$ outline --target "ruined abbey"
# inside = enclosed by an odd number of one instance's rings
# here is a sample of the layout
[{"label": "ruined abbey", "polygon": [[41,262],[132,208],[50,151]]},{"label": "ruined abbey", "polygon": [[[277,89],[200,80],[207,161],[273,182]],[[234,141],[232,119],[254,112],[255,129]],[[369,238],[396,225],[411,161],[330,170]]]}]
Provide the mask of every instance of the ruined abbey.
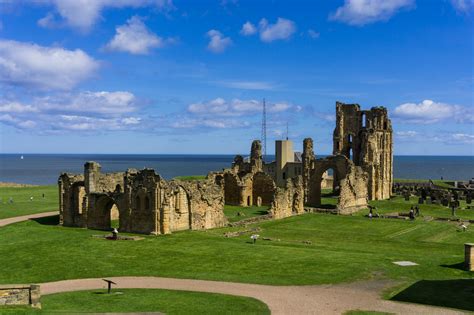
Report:
[{"label": "ruined abbey", "polygon": [[[345,104],[336,102],[336,125],[333,138],[333,155],[323,158],[316,158],[312,138],[303,139],[303,153],[294,152],[292,140],[277,140],[275,147],[275,161],[267,163],[263,160],[261,144],[258,140],[253,141],[249,158],[236,155],[230,168],[222,171],[209,173],[205,180],[197,181],[165,180],[151,169],[136,170],[130,169],[123,173],[101,173],[99,164],[92,162],[85,163],[84,174],[75,175],[63,173],[59,178],[60,202],[60,220],[63,225],[99,229],[110,229],[112,220],[119,220],[119,231],[152,234],[164,234],[187,229],[206,229],[225,226],[227,221],[223,211],[224,204],[244,206],[268,206],[272,217],[278,219],[320,208],[323,189],[330,188],[338,195],[337,204],[331,211],[341,214],[349,214],[367,207],[368,200],[379,200],[390,198],[393,179],[393,151],[391,123],[385,107],[375,107],[369,110],[361,110],[359,104]],[[332,169],[332,175],[327,171]]]}]

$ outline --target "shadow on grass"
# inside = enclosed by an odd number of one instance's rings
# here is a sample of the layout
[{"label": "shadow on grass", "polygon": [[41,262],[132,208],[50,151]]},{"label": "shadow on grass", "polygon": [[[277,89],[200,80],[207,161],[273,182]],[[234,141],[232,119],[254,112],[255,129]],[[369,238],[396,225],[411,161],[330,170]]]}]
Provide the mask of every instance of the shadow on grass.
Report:
[{"label": "shadow on grass", "polygon": [[268,210],[260,210],[256,212],[258,215],[267,215],[268,214]]},{"label": "shadow on grass", "polygon": [[30,219],[42,225],[58,225],[59,223],[59,215],[52,215],[52,216]]},{"label": "shadow on grass", "polygon": [[474,279],[460,279],[456,280],[420,280],[391,298],[391,300],[397,301],[417,303],[438,306],[461,309],[470,311],[474,311]]},{"label": "shadow on grass", "polygon": [[327,209],[336,209],[336,205],[330,204],[322,204],[318,207],[320,208]]},{"label": "shadow on grass", "polygon": [[465,263],[463,262],[459,263],[450,265],[441,265],[441,267],[452,268],[452,269],[465,270]]}]

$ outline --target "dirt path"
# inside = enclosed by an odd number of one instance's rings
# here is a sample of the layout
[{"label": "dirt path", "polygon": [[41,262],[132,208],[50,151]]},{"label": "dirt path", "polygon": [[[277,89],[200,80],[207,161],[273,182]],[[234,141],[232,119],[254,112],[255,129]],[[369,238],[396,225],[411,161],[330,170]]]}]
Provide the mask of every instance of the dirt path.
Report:
[{"label": "dirt path", "polygon": [[32,214],[21,216],[14,217],[2,219],[0,219],[0,227],[19,222],[26,221],[32,219],[46,217],[56,215],[58,214],[58,211],[53,211],[51,212],[47,212]]},{"label": "dirt path", "polygon": [[[346,311],[358,309],[364,310],[381,311],[399,314],[463,314],[463,312],[444,308],[426,306],[415,304],[395,302],[383,300],[379,297],[379,292],[389,283],[378,281],[359,282],[347,284],[307,286],[274,286],[226,282],[169,278],[153,277],[107,277],[117,283],[116,289],[127,288],[154,288],[205,292],[218,293],[240,296],[253,297],[267,304],[273,314],[340,314]],[[101,279],[97,279],[88,279],[66,280],[41,284],[41,293],[44,295],[62,292],[106,288],[105,282]]]}]

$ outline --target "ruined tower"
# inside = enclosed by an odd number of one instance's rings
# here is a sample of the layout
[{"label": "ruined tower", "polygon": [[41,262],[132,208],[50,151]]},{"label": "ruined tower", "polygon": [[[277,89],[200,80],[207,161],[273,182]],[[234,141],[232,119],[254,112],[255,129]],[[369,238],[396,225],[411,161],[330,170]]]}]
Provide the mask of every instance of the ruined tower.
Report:
[{"label": "ruined tower", "polygon": [[263,164],[262,155],[262,146],[261,141],[255,139],[252,143],[250,155],[250,160],[252,168],[255,171],[262,171]]},{"label": "ruined tower", "polygon": [[368,188],[369,200],[379,200],[386,199],[390,197],[393,178],[393,153],[392,130],[391,122],[388,116],[387,109],[383,107],[374,107],[369,110],[361,110],[359,104],[345,104],[340,102],[336,102],[336,125],[333,137],[333,155],[343,155],[352,160],[356,166],[360,166],[367,172],[369,177]]},{"label": "ruined tower", "polygon": [[[313,146],[313,140],[310,138],[305,138],[303,141],[303,149],[302,160],[303,172],[302,172],[304,192],[305,192],[305,197],[309,195],[309,183],[311,172],[311,171],[314,167],[314,163],[315,157]],[[305,202],[307,201],[306,199]]]}]

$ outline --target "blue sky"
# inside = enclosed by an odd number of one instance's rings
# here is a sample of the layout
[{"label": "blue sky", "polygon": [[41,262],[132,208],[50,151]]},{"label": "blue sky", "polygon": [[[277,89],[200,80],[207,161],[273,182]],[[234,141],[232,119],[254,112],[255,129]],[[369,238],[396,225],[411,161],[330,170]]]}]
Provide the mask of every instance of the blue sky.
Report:
[{"label": "blue sky", "polygon": [[336,101],[359,104],[364,108],[387,106],[394,128],[395,155],[474,155],[473,60],[473,28],[474,0],[361,0],[271,1],[87,0],[53,0],[31,1],[0,0],[0,153],[244,153],[250,150],[250,141],[261,137],[261,100],[266,98],[268,113],[268,152],[272,153],[274,140],[286,137],[286,124],[296,149],[300,149],[302,138],[313,137],[316,154],[331,154]]}]

